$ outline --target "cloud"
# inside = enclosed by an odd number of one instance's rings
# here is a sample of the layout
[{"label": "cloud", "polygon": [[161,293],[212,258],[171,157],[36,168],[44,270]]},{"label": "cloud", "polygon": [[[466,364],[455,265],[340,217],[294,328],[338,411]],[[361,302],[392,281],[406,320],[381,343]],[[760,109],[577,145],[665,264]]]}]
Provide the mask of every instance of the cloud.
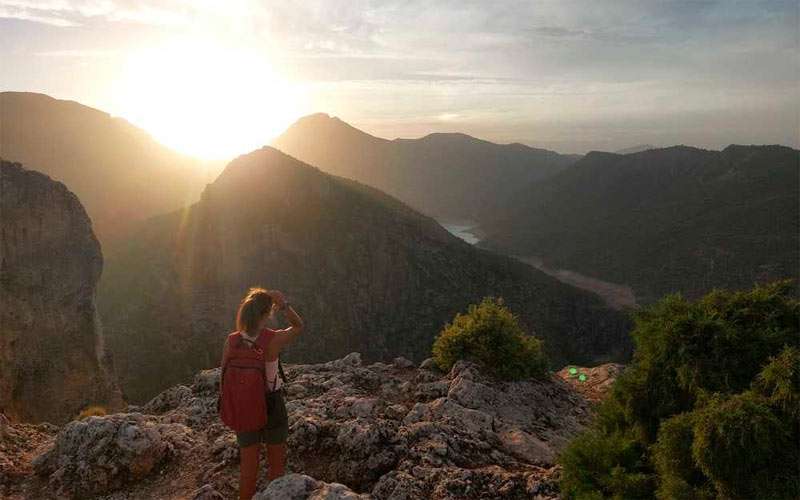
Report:
[{"label": "cloud", "polygon": [[86,50],[59,50],[36,52],[34,55],[41,57],[64,58],[92,58],[111,57],[117,54],[119,51],[111,50],[88,49]]},{"label": "cloud", "polygon": [[128,47],[140,45],[142,32],[154,43],[183,36],[203,38],[220,45],[257,51],[288,78],[311,87],[328,111],[333,102],[338,113],[372,123],[379,120],[409,127],[473,123],[476,131],[513,141],[546,135],[545,129],[563,134],[565,143],[583,141],[574,151],[617,130],[621,148],[632,142],[663,143],[653,138],[665,130],[675,137],[682,117],[697,119],[685,129],[699,138],[704,123],[723,131],[734,130],[742,138],[746,126],[722,122],[748,116],[747,125],[760,124],[752,135],[786,137],[787,115],[796,114],[800,69],[797,0],[614,0],[598,8],[595,0],[325,0],[0,0],[0,16],[67,28],[81,26],[80,30],[53,30],[81,34],[64,43],[56,37],[26,42],[42,57],[83,58],[98,66],[115,60],[105,47],[119,50],[122,58]]},{"label": "cloud", "polygon": [[38,11],[34,10],[32,11],[24,8],[20,8],[12,6],[5,6],[0,3],[0,18],[9,19],[14,19],[38,23],[59,27],[74,27],[80,24],[62,17],[52,15],[37,13]]},{"label": "cloud", "polygon": [[193,10],[191,6],[177,2],[154,2],[98,0],[0,0],[0,18],[18,19],[60,27],[68,27],[83,26],[88,20],[99,19],[112,22],[129,22],[153,25],[166,25],[185,24],[189,21],[185,15],[187,11]]}]

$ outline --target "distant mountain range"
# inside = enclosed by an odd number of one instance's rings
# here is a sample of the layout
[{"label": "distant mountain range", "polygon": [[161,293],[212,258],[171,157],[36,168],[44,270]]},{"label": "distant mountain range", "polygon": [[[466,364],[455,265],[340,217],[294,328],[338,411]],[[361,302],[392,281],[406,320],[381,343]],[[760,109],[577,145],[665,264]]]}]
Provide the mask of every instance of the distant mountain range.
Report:
[{"label": "distant mountain range", "polygon": [[580,156],[561,154],[516,143],[500,145],[458,133],[434,133],[418,139],[402,139],[388,140],[372,136],[336,118],[323,114],[314,114],[300,119],[272,143],[275,147],[303,161],[316,166],[327,172],[359,181],[385,191],[429,216],[462,220],[481,220],[492,214],[505,198],[521,187],[553,175],[575,162]]},{"label": "distant mountain range", "polygon": [[58,100],[43,94],[20,92],[1,92],[0,97],[0,158],[20,162],[27,168],[36,170],[66,184],[80,199],[92,220],[94,230],[102,243],[123,235],[138,222],[150,216],[173,210],[196,200],[205,183],[205,174],[199,161],[178,154],[159,144],[144,131],[119,118],[72,101]]},{"label": "distant mountain range", "polygon": [[539,257],[554,267],[569,269],[606,280],[632,286],[640,302],[650,302],[669,292],[681,292],[693,298],[715,287],[748,288],[754,283],[785,277],[797,279],[800,242],[800,151],[780,146],[730,146],[719,152],[679,146],[624,155],[592,152],[563,172],[529,186],[515,196],[498,219],[481,227],[486,235],[480,246],[516,255]]},{"label": "distant mountain range", "polygon": [[613,153],[618,154],[628,154],[637,153],[653,149],[658,149],[657,147],[649,144],[644,144],[642,145],[638,145],[618,150]]},{"label": "distant mountain range", "polygon": [[543,338],[555,364],[623,359],[630,349],[624,315],[607,308],[596,296],[565,285],[516,260],[480,250],[452,236],[437,223],[382,192],[354,181],[327,174],[271,148],[263,148],[234,160],[188,211],[179,211],[149,220],[140,232],[106,252],[106,267],[100,293],[100,310],[124,390],[138,402],[202,368],[217,365],[224,335],[232,329],[236,307],[247,287],[260,284],[285,291],[306,319],[308,329],[288,354],[288,359],[306,362],[328,360],[357,350],[373,361],[402,355],[417,360],[428,356],[434,336],[458,312],[487,295],[502,296],[529,331]]}]

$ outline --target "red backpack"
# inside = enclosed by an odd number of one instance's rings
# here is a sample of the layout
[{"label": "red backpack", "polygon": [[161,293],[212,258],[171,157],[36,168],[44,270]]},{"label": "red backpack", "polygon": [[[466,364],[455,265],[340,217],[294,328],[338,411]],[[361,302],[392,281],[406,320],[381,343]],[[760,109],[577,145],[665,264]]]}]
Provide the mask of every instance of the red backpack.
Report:
[{"label": "red backpack", "polygon": [[265,426],[267,421],[265,357],[265,350],[271,336],[268,331],[261,333],[254,342],[244,338],[238,331],[229,335],[227,353],[223,360],[221,372],[221,384],[219,400],[219,411],[222,422],[236,432],[249,432],[259,430]]}]

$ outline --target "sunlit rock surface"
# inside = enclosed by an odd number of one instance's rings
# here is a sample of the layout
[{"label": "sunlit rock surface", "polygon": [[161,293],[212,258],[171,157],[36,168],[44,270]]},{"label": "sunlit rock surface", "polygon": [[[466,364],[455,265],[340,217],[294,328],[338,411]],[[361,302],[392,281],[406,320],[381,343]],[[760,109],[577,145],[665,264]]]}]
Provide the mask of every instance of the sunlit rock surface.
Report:
[{"label": "sunlit rock surface", "polygon": [[[427,361],[423,369],[403,362],[365,364],[357,352],[323,364],[288,365],[287,404],[290,420],[288,476],[268,485],[262,469],[258,498],[336,499],[467,498],[556,498],[559,470],[553,459],[566,443],[591,420],[591,404],[557,376],[541,381],[499,382],[487,377],[474,364],[458,362],[449,373],[440,373]],[[36,446],[9,452],[6,460],[18,464],[19,473],[0,475],[0,496],[17,499],[59,496],[108,499],[165,498],[217,499],[234,497],[238,488],[238,450],[234,434],[220,423],[216,410],[219,369],[199,372],[191,384],[170,388],[134,412],[72,422],[60,429],[37,429],[8,423],[0,431],[40,437]],[[31,472],[31,460],[37,473]]]}]

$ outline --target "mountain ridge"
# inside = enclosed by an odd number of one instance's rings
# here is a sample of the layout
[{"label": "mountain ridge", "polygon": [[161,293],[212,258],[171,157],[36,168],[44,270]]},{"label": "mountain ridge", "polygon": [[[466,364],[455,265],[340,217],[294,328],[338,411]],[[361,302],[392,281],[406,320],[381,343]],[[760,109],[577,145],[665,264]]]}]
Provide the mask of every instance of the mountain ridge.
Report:
[{"label": "mountain ridge", "polygon": [[[73,101],[56,99],[45,94],[25,92],[0,92],[0,156],[10,161],[17,161],[68,185],[78,196],[92,219],[94,229],[102,243],[124,235],[139,222],[152,215],[178,208],[197,197],[206,179],[200,161],[177,153],[159,143],[148,133],[120,117],[115,117],[104,111]],[[157,177],[158,183],[151,182]]]},{"label": "mountain ridge", "polygon": [[[233,312],[247,287],[258,284],[286,291],[303,314],[314,334],[304,335],[288,355],[295,360],[320,361],[358,349],[373,360],[399,354],[416,360],[428,352],[434,336],[454,315],[487,295],[502,295],[531,333],[542,336],[555,361],[624,359],[630,347],[626,342],[627,320],[591,294],[568,287],[514,259],[475,248],[451,235],[433,220],[370,186],[333,176],[271,148],[263,148],[233,160],[191,208],[156,218],[126,244],[108,249],[106,277],[101,288],[101,310],[117,359],[124,386],[136,401],[153,394],[146,389],[178,380],[192,370],[213,366],[219,355],[220,336],[233,328]],[[161,331],[173,332],[166,340]],[[148,329],[158,323],[160,332]],[[149,352],[158,345],[159,354]]]},{"label": "mountain ridge", "polygon": [[387,192],[427,215],[465,220],[485,219],[503,199],[522,185],[553,174],[575,161],[575,157],[517,143],[497,144],[458,132],[438,132],[414,139],[399,138],[391,140],[373,136],[356,128],[340,119],[322,112],[299,119],[271,144],[277,148],[301,160],[317,166],[329,173],[358,180]]},{"label": "mountain ridge", "polygon": [[672,292],[683,292],[694,298],[715,287],[748,288],[755,282],[797,275],[797,265],[792,263],[792,249],[797,247],[798,213],[799,151],[783,146],[753,146],[731,145],[719,152],[686,146],[676,146],[623,155],[594,151],[571,167],[553,177],[531,185],[510,202],[504,215],[480,228],[489,235],[480,246],[517,255],[538,257],[558,268],[575,270],[586,275],[632,286],[644,304]]}]

